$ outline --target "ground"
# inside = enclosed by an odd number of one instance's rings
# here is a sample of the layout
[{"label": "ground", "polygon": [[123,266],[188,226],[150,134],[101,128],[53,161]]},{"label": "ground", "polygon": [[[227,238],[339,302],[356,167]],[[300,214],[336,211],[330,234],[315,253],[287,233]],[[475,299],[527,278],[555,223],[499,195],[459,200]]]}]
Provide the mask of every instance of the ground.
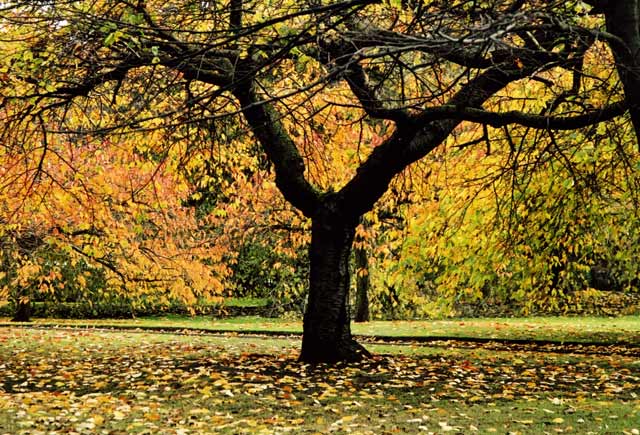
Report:
[{"label": "ground", "polygon": [[632,345],[600,347],[556,347],[438,341],[430,344],[368,345],[379,356],[357,365],[314,366],[297,362],[299,339],[174,333],[18,328],[4,326],[0,331],[0,434],[201,434],[278,433],[309,434],[481,433],[528,434],[560,433],[593,434],[640,434],[640,349]]}]

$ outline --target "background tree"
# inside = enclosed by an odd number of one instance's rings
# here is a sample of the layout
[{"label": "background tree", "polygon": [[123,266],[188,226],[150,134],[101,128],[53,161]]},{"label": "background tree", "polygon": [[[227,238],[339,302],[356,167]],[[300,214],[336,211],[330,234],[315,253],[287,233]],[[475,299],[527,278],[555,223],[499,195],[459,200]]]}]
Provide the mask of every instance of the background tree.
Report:
[{"label": "background tree", "polygon": [[[405,168],[432,152],[461,127],[464,120],[499,128],[517,123],[531,129],[558,130],[579,128],[624,114],[627,103],[603,82],[582,80],[584,60],[598,41],[619,42],[619,38],[598,30],[599,22],[578,2],[497,1],[409,2],[354,0],[327,3],[193,2],[135,2],[108,0],[96,2],[5,3],[2,18],[6,78],[3,83],[4,145],[16,149],[23,145],[27,132],[46,149],[45,137],[56,133],[162,131],[152,149],[160,156],[179,138],[194,137],[203,122],[239,114],[275,175],[275,183],[285,199],[311,220],[310,283],[301,358],[311,362],[359,359],[368,353],[351,338],[347,300],[350,280],[349,258],[357,224]],[[376,147],[363,136],[354,153],[352,121],[340,114],[351,116],[355,107],[383,139]],[[312,170],[328,152],[350,162],[339,178],[317,177]],[[513,102],[509,97],[514,87],[543,82],[546,98]],[[343,120],[332,130],[322,121],[328,116]],[[102,109],[99,117],[84,110],[88,103]],[[204,141],[205,146],[226,146]]]},{"label": "background tree", "polygon": [[[636,170],[638,158],[631,125],[621,121],[602,125],[578,132],[543,132],[526,140],[511,142],[496,132],[488,148],[454,148],[443,154],[448,170],[434,171],[430,178],[430,191],[438,194],[411,205],[405,211],[407,228],[399,249],[391,259],[386,259],[386,273],[374,272],[374,277],[381,273],[388,284],[401,289],[399,306],[411,315],[431,316],[518,313],[562,313],[596,309],[594,298],[602,291],[633,292],[637,286],[636,247],[638,180]],[[529,147],[537,151],[524,152]]]},{"label": "background tree", "polygon": [[30,299],[56,295],[62,298],[79,288],[85,288],[101,270],[100,293],[86,295],[92,304],[103,298],[119,296],[138,304],[149,302],[165,305],[172,301],[192,302],[199,298],[220,297],[224,288],[223,282],[230,270],[221,260],[226,248],[220,241],[210,240],[192,210],[180,204],[189,187],[172,166],[178,163],[169,159],[158,165],[132,152],[129,146],[98,141],[79,143],[48,141],[44,150],[42,146],[16,154],[5,148],[0,152],[0,164],[4,177],[0,192],[0,233],[2,237],[2,293],[12,294],[17,306],[16,320],[28,320],[28,303]]},{"label": "background tree", "polygon": [[[231,267],[233,275],[230,279],[234,285],[233,292],[234,296],[242,296],[268,298],[277,312],[291,311],[302,313],[304,309],[308,279],[308,260],[307,253],[309,242],[307,220],[283,199],[274,183],[273,178],[267,171],[259,170],[247,178],[242,177],[234,183],[235,192],[229,202],[217,205],[221,215],[217,227],[213,229],[229,240],[230,250],[237,254]],[[237,173],[243,173],[239,167]]]}]

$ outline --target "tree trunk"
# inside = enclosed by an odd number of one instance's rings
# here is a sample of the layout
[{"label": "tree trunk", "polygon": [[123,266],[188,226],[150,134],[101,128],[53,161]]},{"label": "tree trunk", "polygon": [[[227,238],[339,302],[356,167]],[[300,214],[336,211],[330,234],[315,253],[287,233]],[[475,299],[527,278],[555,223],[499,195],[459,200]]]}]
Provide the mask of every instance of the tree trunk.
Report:
[{"label": "tree trunk", "polygon": [[16,307],[14,315],[12,319],[13,322],[30,322],[31,312],[31,307],[29,298],[25,297],[21,294],[16,298]]},{"label": "tree trunk", "polygon": [[370,319],[369,304],[368,294],[370,286],[369,265],[367,252],[364,246],[358,246],[355,250],[355,266],[357,275],[356,280],[356,304],[354,318],[354,322],[368,322]]},{"label": "tree trunk", "polygon": [[636,134],[637,140],[640,141],[640,0],[614,0],[606,3],[605,9],[606,25],[608,31],[622,40],[625,44],[610,44],[616,63],[617,71],[623,86],[631,120]]},{"label": "tree trunk", "polygon": [[350,280],[349,261],[356,225],[329,218],[312,218],[312,239],[310,249],[310,280],[309,299],[304,318],[304,332],[300,360],[312,363],[346,361],[356,361],[371,355],[351,337],[348,298]]}]

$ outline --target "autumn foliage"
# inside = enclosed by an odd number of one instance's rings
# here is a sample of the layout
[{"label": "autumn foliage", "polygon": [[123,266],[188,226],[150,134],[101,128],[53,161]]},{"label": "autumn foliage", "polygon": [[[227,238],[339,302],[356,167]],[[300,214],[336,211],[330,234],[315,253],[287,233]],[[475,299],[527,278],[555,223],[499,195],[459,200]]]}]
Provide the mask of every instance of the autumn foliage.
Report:
[{"label": "autumn foliage", "polygon": [[[176,169],[176,162],[168,158],[161,161],[152,161],[130,150],[136,145],[89,138],[76,143],[62,142],[48,143],[46,148],[36,147],[28,153],[15,154],[4,151],[2,155],[3,184],[2,189],[2,230],[4,271],[2,294],[14,298],[33,298],[71,289],[85,289],[89,278],[99,273],[103,281],[92,284],[98,287],[90,298],[125,296],[135,303],[165,304],[174,299],[191,304],[199,298],[220,297],[224,291],[224,281],[230,271],[222,260],[226,250],[222,241],[212,239],[196,216],[194,209],[183,205],[184,198],[189,194],[190,186]],[[61,276],[61,272],[76,267],[78,272]]]},{"label": "autumn foliage", "polygon": [[[7,288],[19,292],[41,270],[30,249],[59,241],[57,249],[103,270],[107,287],[142,297],[179,298],[187,302],[235,288],[225,280],[231,269],[241,273],[240,253],[272,251],[275,258],[257,262],[285,272],[294,284],[279,293],[306,296],[302,359],[309,362],[357,360],[368,354],[350,335],[351,250],[368,251],[375,261],[360,262],[356,274],[378,287],[378,305],[395,309],[407,295],[418,312],[453,314],[453,301],[500,299],[520,303],[525,311],[562,308],[575,289],[589,288],[596,267],[614,273],[619,287],[634,288],[637,272],[627,260],[608,253],[623,240],[608,229],[635,215],[635,146],[640,129],[638,2],[547,2],[525,1],[379,2],[364,0],[318,3],[228,1],[212,3],[101,0],[96,2],[9,2],[0,11],[3,54],[0,73],[3,164],[7,166],[5,230],[14,271],[6,276]],[[301,290],[296,261],[308,254],[308,292]],[[288,238],[275,240],[276,229],[288,232]],[[35,243],[19,247],[24,233]],[[235,286],[247,292],[248,280]],[[632,247],[623,257],[636,255]]]}]

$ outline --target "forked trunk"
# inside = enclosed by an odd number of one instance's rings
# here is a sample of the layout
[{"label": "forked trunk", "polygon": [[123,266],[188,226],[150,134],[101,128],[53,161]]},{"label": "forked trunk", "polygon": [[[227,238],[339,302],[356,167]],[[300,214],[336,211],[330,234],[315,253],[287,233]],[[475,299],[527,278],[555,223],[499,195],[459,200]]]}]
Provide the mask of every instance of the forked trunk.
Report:
[{"label": "forked trunk", "polygon": [[315,363],[322,362],[355,361],[371,355],[351,337],[348,297],[350,283],[349,258],[355,232],[355,224],[316,219],[312,220],[312,240],[310,250],[310,281],[309,298],[304,318],[304,328],[301,357],[302,361]]}]

